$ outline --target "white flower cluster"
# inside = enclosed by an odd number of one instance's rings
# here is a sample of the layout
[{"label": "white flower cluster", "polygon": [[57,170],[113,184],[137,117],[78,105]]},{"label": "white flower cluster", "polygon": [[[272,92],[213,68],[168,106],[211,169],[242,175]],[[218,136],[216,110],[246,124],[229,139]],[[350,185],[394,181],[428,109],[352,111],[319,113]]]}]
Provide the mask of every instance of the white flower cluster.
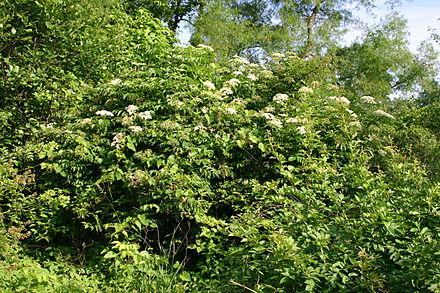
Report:
[{"label": "white flower cluster", "polygon": [[226,111],[228,114],[237,114],[237,111],[235,109],[231,108],[227,108]]},{"label": "white flower cluster", "polygon": [[141,119],[145,120],[149,120],[152,119],[152,115],[150,111],[146,111],[138,113],[138,115]]},{"label": "white flower cluster", "polygon": [[243,75],[243,72],[239,71],[236,71],[232,72],[232,74],[237,76],[242,75]]},{"label": "white flower cluster", "polygon": [[283,127],[283,126],[282,122],[278,119],[276,118],[272,118],[274,119],[270,119],[268,122],[268,123],[277,127],[281,127],[279,128]]},{"label": "white flower cluster", "polygon": [[100,110],[98,111],[94,114],[101,116],[107,116],[112,117],[115,115],[111,112],[106,110]]},{"label": "white flower cluster", "polygon": [[313,89],[305,86],[301,87],[298,91],[299,93],[312,94],[314,93]]},{"label": "white flower cluster", "polygon": [[307,132],[304,126],[299,126],[298,128],[297,126],[297,131],[301,134],[306,134]]},{"label": "white flower cluster", "polygon": [[388,113],[382,110],[377,110],[373,112],[373,113],[377,115],[384,116],[391,119],[395,119],[395,117]]},{"label": "white flower cluster", "polygon": [[250,62],[245,58],[241,57],[237,55],[235,55],[231,60],[232,63],[245,64],[249,64]]},{"label": "white flower cluster", "polygon": [[349,109],[346,109],[346,110],[350,115],[350,116],[354,118],[358,118],[357,114],[355,113],[353,113],[355,112]]},{"label": "white flower cluster", "polygon": [[273,97],[273,101],[277,102],[278,103],[282,103],[288,100],[289,96],[287,94],[283,94],[279,93],[277,94]]},{"label": "white flower cluster", "polygon": [[130,126],[129,129],[133,132],[135,133],[142,132],[142,127],[140,126]]},{"label": "white flower cluster", "polygon": [[113,138],[113,140],[111,144],[111,146],[112,146],[118,149],[121,147],[120,143],[121,143],[124,137],[124,134],[122,133],[117,133]]},{"label": "white flower cluster", "polygon": [[211,82],[210,81],[207,81],[203,82],[203,85],[206,87],[211,90],[215,90],[216,89],[215,85]]},{"label": "white flower cluster", "polygon": [[252,81],[257,81],[258,79],[258,78],[255,74],[251,73],[250,72],[247,76],[247,78],[251,80]]},{"label": "white flower cluster", "polygon": [[241,81],[235,78],[233,78],[231,79],[230,80],[225,82],[224,85],[226,87],[232,87],[232,88],[237,86],[240,82]]},{"label": "white flower cluster", "polygon": [[233,93],[232,89],[228,87],[222,87],[224,88],[220,89],[220,93],[225,96],[228,95],[232,95]]},{"label": "white flower cluster", "polygon": [[261,75],[266,78],[273,78],[274,76],[272,71],[270,70],[263,70],[262,72],[261,70]]},{"label": "white flower cluster", "polygon": [[362,96],[360,99],[364,102],[370,104],[377,104],[377,103],[374,97],[368,96]]},{"label": "white flower cluster", "polygon": [[196,46],[198,47],[198,48],[207,50],[213,52],[214,52],[214,49],[210,46],[204,44],[200,44]]},{"label": "white flower cluster", "polygon": [[259,115],[267,119],[269,124],[273,125],[277,127],[283,127],[283,126],[282,122],[271,113],[267,113],[267,112]]},{"label": "white flower cluster", "polygon": [[296,118],[289,118],[285,121],[288,123],[299,123],[300,121]]},{"label": "white flower cluster", "polygon": [[111,80],[109,83],[113,85],[117,85],[121,83],[122,81],[120,79],[116,78],[116,79]]},{"label": "white flower cluster", "polygon": [[126,111],[127,111],[129,115],[132,115],[136,113],[138,109],[138,107],[134,105],[130,105],[126,107]]},{"label": "white flower cluster", "polygon": [[88,124],[93,121],[92,120],[91,118],[85,118],[79,122],[81,123],[79,124],[84,125]]},{"label": "white flower cluster", "polygon": [[275,58],[283,58],[286,56],[284,54],[280,53],[273,53],[271,56]]},{"label": "white flower cluster", "polygon": [[329,97],[329,99],[343,104],[349,105],[351,103],[346,97],[340,96],[341,97],[331,96],[333,97]]},{"label": "white flower cluster", "polygon": [[269,113],[264,113],[262,114],[261,115],[261,116],[269,120],[274,119],[275,119],[275,116],[273,114]]}]

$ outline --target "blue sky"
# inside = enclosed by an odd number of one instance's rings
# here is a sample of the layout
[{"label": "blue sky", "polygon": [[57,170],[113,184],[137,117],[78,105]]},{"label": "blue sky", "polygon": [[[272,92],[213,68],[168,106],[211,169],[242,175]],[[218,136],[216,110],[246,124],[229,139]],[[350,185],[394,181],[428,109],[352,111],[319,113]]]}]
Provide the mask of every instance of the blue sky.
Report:
[{"label": "blue sky", "polygon": [[[417,48],[422,41],[430,38],[429,28],[437,29],[440,33],[440,0],[414,0],[412,1],[406,1],[400,6],[395,9],[406,18],[408,22],[408,27],[410,46],[411,50],[416,51]],[[360,12],[356,14],[365,20],[366,18],[368,23],[375,23],[379,22],[380,18],[385,16],[391,11],[383,3],[386,1],[382,0],[378,2],[378,7],[373,11],[376,16],[374,17],[370,14],[360,11]],[[350,41],[354,39],[360,33],[358,32],[354,31],[347,35],[347,40]],[[439,48],[438,44],[436,47]]]}]

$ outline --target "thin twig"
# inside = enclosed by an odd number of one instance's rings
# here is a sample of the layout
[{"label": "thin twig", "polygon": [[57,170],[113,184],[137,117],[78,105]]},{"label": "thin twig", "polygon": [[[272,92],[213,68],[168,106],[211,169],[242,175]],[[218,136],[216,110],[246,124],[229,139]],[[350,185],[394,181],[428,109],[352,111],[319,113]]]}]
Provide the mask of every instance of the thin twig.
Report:
[{"label": "thin twig", "polygon": [[254,293],[258,293],[258,292],[248,287],[237,282],[233,280],[230,280],[231,283],[235,285],[239,286],[249,291]]}]

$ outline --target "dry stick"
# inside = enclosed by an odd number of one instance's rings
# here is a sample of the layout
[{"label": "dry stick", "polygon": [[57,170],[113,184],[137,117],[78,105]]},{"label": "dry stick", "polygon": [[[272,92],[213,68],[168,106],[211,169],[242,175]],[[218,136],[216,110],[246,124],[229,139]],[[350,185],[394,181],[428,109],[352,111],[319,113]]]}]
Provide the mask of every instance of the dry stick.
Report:
[{"label": "dry stick", "polygon": [[258,292],[252,289],[251,289],[248,287],[239,283],[235,282],[234,280],[230,280],[231,283],[235,285],[239,286],[250,291],[250,292],[257,293],[258,293]]}]

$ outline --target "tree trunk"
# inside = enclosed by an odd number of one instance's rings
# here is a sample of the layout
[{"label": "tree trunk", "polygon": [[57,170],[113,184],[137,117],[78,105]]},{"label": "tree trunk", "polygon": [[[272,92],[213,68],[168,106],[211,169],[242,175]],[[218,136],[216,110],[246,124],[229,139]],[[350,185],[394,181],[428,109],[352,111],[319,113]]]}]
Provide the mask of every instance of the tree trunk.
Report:
[{"label": "tree trunk", "polygon": [[318,15],[320,9],[321,3],[319,0],[315,5],[310,16],[308,17],[307,22],[307,39],[305,51],[303,52],[302,57],[304,59],[308,57],[312,52],[314,45],[314,34],[313,29],[316,21],[317,13]]}]

